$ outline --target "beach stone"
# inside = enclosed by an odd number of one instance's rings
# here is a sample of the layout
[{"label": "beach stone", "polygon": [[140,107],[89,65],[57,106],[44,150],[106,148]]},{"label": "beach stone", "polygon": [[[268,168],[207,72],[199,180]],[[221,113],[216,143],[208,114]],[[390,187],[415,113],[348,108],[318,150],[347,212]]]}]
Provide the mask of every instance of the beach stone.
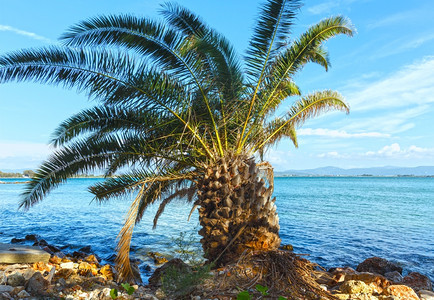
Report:
[{"label": "beach stone", "polygon": [[50,285],[54,277],[56,268],[53,266],[50,271],[46,279]]},{"label": "beach stone", "polygon": [[61,263],[60,266],[60,268],[65,269],[73,269],[75,265],[75,263],[71,262],[64,262],[66,263]]},{"label": "beach stone", "polygon": [[25,240],[32,241],[36,241],[38,240],[38,236],[34,234],[29,234],[31,235],[26,235],[25,238]]},{"label": "beach stone", "polygon": [[349,294],[368,294],[372,293],[372,288],[368,286],[365,282],[356,280],[348,280],[350,281],[346,281],[341,285],[340,290],[342,293]]},{"label": "beach stone", "polygon": [[0,293],[4,293],[4,292],[8,293],[12,292],[14,288],[12,286],[6,285],[0,285]]},{"label": "beach stone", "polygon": [[38,294],[38,295],[46,293],[45,292],[45,290],[48,285],[48,281],[46,281],[40,272],[35,272],[35,273],[29,280],[26,285],[26,289],[28,293],[34,294]]},{"label": "beach stone", "polygon": [[78,250],[78,252],[81,252],[89,254],[92,252],[91,246],[89,245],[84,247],[83,247]]},{"label": "beach stone", "polygon": [[92,255],[87,256],[85,259],[86,262],[91,263],[99,263],[99,261],[96,256],[92,254]]},{"label": "beach stone", "polygon": [[16,295],[20,292],[26,288],[23,286],[17,286],[15,287],[14,288],[14,289],[11,293],[11,295]]},{"label": "beach stone", "polygon": [[61,278],[66,279],[76,274],[75,270],[66,268],[68,269],[61,269],[57,272],[55,273],[55,277],[57,278]]},{"label": "beach stone", "polygon": [[36,271],[42,271],[42,273],[46,271],[47,272],[49,272],[51,269],[52,268],[45,263],[43,262],[37,262],[33,264],[33,269]]},{"label": "beach stone", "polygon": [[1,293],[0,294],[0,300],[13,300],[13,299],[9,293],[5,292]]},{"label": "beach stone", "polygon": [[28,281],[33,275],[36,271],[35,270],[31,268],[27,268],[23,273],[23,275],[26,281]]},{"label": "beach stone", "polygon": [[60,265],[62,262],[62,258],[59,257],[55,255],[53,256],[49,259],[49,261],[50,263]]},{"label": "beach stone", "polygon": [[6,284],[7,280],[7,276],[6,276],[5,272],[0,271],[0,285]]},{"label": "beach stone", "polygon": [[18,298],[26,298],[30,297],[30,294],[24,290],[21,291],[17,294]]},{"label": "beach stone", "polygon": [[412,288],[404,285],[391,285],[386,289],[385,294],[387,296],[393,296],[400,300],[419,300],[419,298],[415,292]]},{"label": "beach stone", "polygon": [[18,245],[4,244],[0,243],[0,263],[12,264],[25,263],[32,263],[40,261],[46,262],[50,259],[50,254],[36,247],[25,246],[23,245]]},{"label": "beach stone", "polygon": [[61,251],[54,253],[54,255],[62,259],[66,256],[65,253],[64,253]]},{"label": "beach stone", "polygon": [[415,290],[415,291],[422,290],[432,290],[432,285],[431,281],[428,277],[417,272],[412,272],[405,276],[402,281],[402,284],[409,286]]},{"label": "beach stone", "polygon": [[383,275],[386,273],[396,271],[402,274],[402,267],[390,262],[385,259],[378,257],[372,257],[367,259],[361,263],[357,266],[356,271],[361,272],[365,272],[374,273],[378,274]]},{"label": "beach stone", "polygon": [[111,266],[107,264],[101,268],[99,272],[103,275],[105,279],[109,280],[113,280],[114,278],[114,274],[113,270]]},{"label": "beach stone", "polygon": [[[334,286],[341,282],[343,282],[346,280],[346,276],[356,274],[355,270],[349,267],[346,267],[342,268],[333,268],[329,269],[330,276],[330,280],[326,282],[322,282],[327,284],[330,286]],[[328,276],[323,276],[326,277]],[[324,277],[323,280],[325,279]]]},{"label": "beach stone", "polygon": [[417,293],[420,299],[423,300],[434,300],[434,293],[433,291],[423,290],[419,290]]},{"label": "beach stone", "polygon": [[167,271],[168,269],[171,270],[175,270],[175,271],[180,273],[181,274],[191,273],[192,271],[191,267],[182,261],[181,259],[176,258],[171,260],[155,270],[153,275],[150,277],[148,281],[150,285],[155,287],[159,287],[162,285],[161,280],[161,279]]},{"label": "beach stone", "polygon": [[20,243],[25,241],[25,239],[13,238],[11,239],[11,243],[15,244],[16,243]]},{"label": "beach stone", "polygon": [[388,272],[384,274],[385,278],[392,282],[397,283],[401,283],[403,279],[403,277],[398,271],[394,271],[392,272]]},{"label": "beach stone", "polygon": [[386,289],[390,284],[390,282],[384,277],[380,275],[366,272],[360,272],[362,273],[348,274],[346,276],[344,281],[351,280],[361,281],[368,285],[372,288],[374,293],[375,292],[381,294],[385,288]]},{"label": "beach stone", "polygon": [[21,273],[17,272],[15,272],[13,273],[7,277],[7,284],[13,287],[22,286],[24,285],[26,281],[24,277]]},{"label": "beach stone", "polygon": [[48,242],[46,240],[42,239],[38,241],[37,241],[32,245],[34,246],[38,246],[43,247],[48,246]]}]

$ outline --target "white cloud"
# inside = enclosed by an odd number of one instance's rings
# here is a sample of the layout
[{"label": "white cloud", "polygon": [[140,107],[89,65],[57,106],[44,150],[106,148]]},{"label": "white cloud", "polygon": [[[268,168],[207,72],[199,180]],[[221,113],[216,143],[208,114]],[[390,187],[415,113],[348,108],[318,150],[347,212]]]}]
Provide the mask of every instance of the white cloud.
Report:
[{"label": "white cloud", "polygon": [[330,12],[334,9],[343,6],[347,6],[354,2],[359,1],[357,0],[334,0],[332,1],[326,1],[322,3],[307,8],[307,11],[314,15],[331,13]]},{"label": "white cloud", "polygon": [[22,30],[15,28],[11,26],[5,25],[0,24],[0,31],[7,31],[11,32],[24,36],[37,40],[43,41],[48,43],[52,43],[54,42],[50,39],[39,35],[35,33]]},{"label": "white cloud", "polygon": [[309,128],[302,128],[297,131],[298,135],[303,136],[322,136],[334,138],[362,138],[366,137],[375,138],[386,138],[390,137],[390,134],[386,134],[378,132],[369,132],[353,133],[349,133],[343,130],[334,130],[319,128],[315,129]]},{"label": "white cloud", "polygon": [[369,151],[362,153],[338,153],[337,151],[333,151],[325,153],[318,154],[317,157],[320,158],[333,158],[348,159],[352,160],[357,159],[382,159],[380,160],[389,159],[415,159],[430,158],[434,158],[434,148],[424,148],[413,145],[407,148],[403,148],[397,143],[393,143],[393,144],[385,146],[378,150],[374,151]]},{"label": "white cloud", "polygon": [[401,107],[418,106],[434,103],[434,57],[427,57],[421,61],[405,67],[397,72],[381,80],[368,84],[368,87],[360,90],[354,91],[349,90],[346,94],[353,111],[358,111],[377,110],[383,108],[388,108],[388,109]]},{"label": "white cloud", "polygon": [[19,157],[38,158],[42,159],[46,157],[51,151],[49,146],[45,144],[39,143],[20,142],[10,141],[0,141],[0,159],[7,159],[5,158]]}]

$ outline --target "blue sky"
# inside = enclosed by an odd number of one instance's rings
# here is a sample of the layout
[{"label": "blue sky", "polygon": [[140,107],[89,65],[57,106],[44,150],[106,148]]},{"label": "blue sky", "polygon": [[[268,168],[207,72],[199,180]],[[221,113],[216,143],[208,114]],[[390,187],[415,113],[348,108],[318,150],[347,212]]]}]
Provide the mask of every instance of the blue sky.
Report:
[{"label": "blue sky", "polygon": [[[404,166],[434,165],[434,0],[404,1],[344,0],[314,0],[305,2],[293,31],[295,36],[324,17],[341,14],[349,17],[357,29],[357,34],[351,38],[341,36],[325,43],[331,55],[332,68],[327,72],[314,65],[309,65],[295,78],[304,93],[325,89],[336,89],[344,95],[351,107],[350,115],[334,112],[308,122],[298,130],[299,148],[295,149],[289,141],[283,141],[268,153],[268,158],[277,171],[289,169],[304,169],[331,165],[345,168],[395,165]],[[0,170],[35,168],[52,151],[47,145],[52,132],[61,121],[82,109],[94,105],[85,96],[70,90],[26,82],[0,84]],[[55,43],[64,30],[81,20],[103,14],[128,13],[156,18],[159,5],[166,1],[136,0],[112,1],[60,1],[0,0],[0,55],[17,49],[48,46]],[[242,56],[247,45],[261,1],[246,0],[230,1],[179,0],[179,4],[184,5],[203,17],[207,23],[228,37]],[[289,99],[282,107],[282,112],[292,103]]]}]

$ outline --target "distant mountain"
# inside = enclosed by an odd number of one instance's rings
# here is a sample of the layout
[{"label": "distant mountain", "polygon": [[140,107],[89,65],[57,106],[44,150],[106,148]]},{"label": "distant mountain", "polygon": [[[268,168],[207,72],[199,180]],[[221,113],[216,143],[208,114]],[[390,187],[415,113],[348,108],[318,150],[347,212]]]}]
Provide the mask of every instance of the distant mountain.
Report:
[{"label": "distant mountain", "polygon": [[405,167],[400,167],[388,166],[382,167],[364,168],[360,168],[344,169],[330,166],[326,167],[312,169],[300,170],[289,170],[281,172],[275,172],[276,176],[343,176],[360,176],[364,175],[371,176],[400,176],[398,175],[407,176],[434,176],[434,166]]}]

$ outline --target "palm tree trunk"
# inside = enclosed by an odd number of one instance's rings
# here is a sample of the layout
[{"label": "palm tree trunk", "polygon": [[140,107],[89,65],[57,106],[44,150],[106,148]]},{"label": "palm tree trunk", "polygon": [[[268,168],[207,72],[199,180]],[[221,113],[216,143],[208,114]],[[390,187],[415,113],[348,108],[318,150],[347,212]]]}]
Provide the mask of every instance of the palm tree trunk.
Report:
[{"label": "palm tree trunk", "polygon": [[273,188],[273,179],[270,175],[267,179],[262,176],[253,158],[249,158],[243,155],[239,155],[221,159],[206,169],[206,174],[199,184],[197,205],[199,205],[199,218],[202,228],[198,233],[203,237],[201,241],[206,258],[210,261],[215,261],[217,266],[235,261],[244,251],[277,249],[281,241],[278,234],[279,228],[278,216],[276,211],[275,198],[271,199]]}]

